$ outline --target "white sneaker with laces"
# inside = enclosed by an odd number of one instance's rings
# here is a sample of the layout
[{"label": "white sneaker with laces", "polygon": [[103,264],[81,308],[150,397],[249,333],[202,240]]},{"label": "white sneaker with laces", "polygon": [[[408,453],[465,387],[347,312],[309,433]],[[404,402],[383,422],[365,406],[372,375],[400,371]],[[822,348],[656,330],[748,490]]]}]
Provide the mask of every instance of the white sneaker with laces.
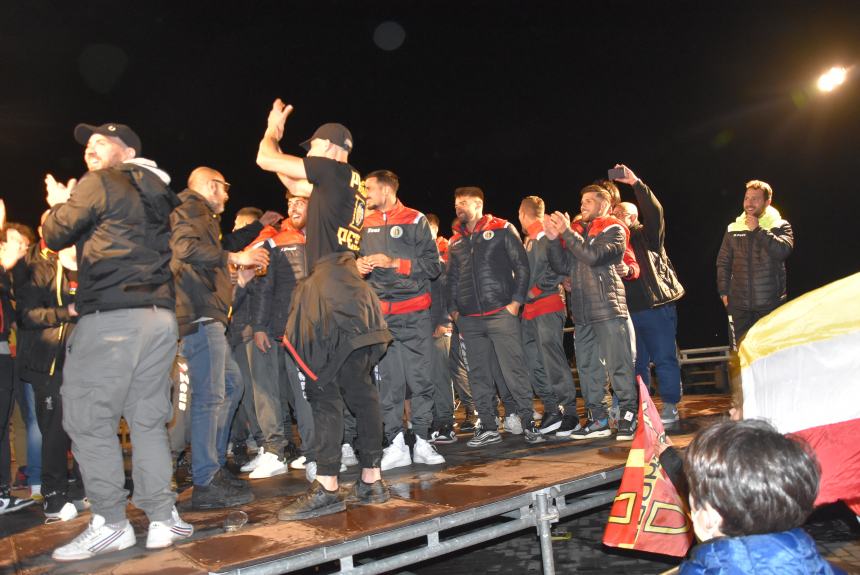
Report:
[{"label": "white sneaker with laces", "polygon": [[292,461],[289,466],[292,469],[306,469],[307,461],[306,456],[300,456]]},{"label": "white sneaker with laces", "polygon": [[170,519],[165,521],[150,521],[146,543],[146,549],[158,549],[168,547],[176,541],[190,537],[194,530],[193,526],[187,523],[181,519],[176,508],[177,507],[173,507]]},{"label": "white sneaker with laces", "polygon": [[412,464],[412,459],[410,455],[409,448],[406,444],[402,432],[397,434],[388,447],[384,448],[381,463],[381,469],[383,471],[399,467],[408,466]]},{"label": "white sneaker with laces", "polygon": [[86,530],[68,544],[57,548],[52,554],[53,559],[59,561],[72,561],[85,559],[102,554],[122,550],[133,546],[137,543],[132,525],[126,520],[125,526],[119,529],[112,528],[107,525],[103,516],[94,513],[92,519]]},{"label": "white sneaker with laces", "polygon": [[266,452],[261,456],[260,461],[253,471],[249,475],[249,479],[267,478],[286,473],[288,468],[285,462],[272,452]]},{"label": "white sneaker with laces", "polygon": [[257,452],[256,456],[251,460],[240,468],[241,473],[253,472],[262,460],[263,456],[265,453],[265,449],[261,447]]},{"label": "white sneaker with laces", "polygon": [[342,464],[348,467],[355,466],[359,463],[353,448],[350,444],[344,443],[342,446],[342,456],[341,460]]},{"label": "white sneaker with laces", "polygon": [[505,417],[504,422],[504,429],[510,433],[516,435],[522,434],[523,430],[522,423],[519,417],[515,414],[510,414]]},{"label": "white sneaker with laces", "polygon": [[445,463],[444,457],[438,453],[434,446],[424,439],[416,435],[416,441],[413,450],[413,461],[420,464],[435,465]]}]

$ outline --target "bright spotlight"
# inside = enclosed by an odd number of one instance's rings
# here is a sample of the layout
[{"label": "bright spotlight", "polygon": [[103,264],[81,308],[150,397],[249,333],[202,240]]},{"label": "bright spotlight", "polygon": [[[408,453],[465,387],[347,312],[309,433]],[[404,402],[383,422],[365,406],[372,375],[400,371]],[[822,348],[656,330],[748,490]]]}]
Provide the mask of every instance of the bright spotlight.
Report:
[{"label": "bright spotlight", "polygon": [[832,91],[844,83],[847,77],[847,69],[843,67],[833,67],[819,77],[817,84],[818,89],[823,92],[830,92]]}]

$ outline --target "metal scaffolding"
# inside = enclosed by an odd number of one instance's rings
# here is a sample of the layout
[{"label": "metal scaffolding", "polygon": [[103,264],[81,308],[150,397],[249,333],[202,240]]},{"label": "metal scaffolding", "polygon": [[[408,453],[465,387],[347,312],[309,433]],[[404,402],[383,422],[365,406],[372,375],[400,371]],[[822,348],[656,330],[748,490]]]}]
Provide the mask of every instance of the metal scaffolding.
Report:
[{"label": "metal scaffolding", "polygon": [[[544,488],[490,504],[455,512],[387,531],[357,538],[268,562],[223,572],[238,575],[270,575],[286,573],[336,560],[340,562],[340,572],[355,575],[379,574],[489,541],[530,528],[535,527],[539,535],[544,575],[555,574],[551,535],[551,524],[564,517],[584,512],[613,502],[616,489],[595,490],[600,487],[620,480],[624,468],[619,468]],[[353,558],[357,554],[403,544],[414,540],[418,547],[355,566]],[[463,528],[492,518],[505,519],[505,522],[492,525],[475,525],[473,530],[461,531],[447,538],[440,537],[440,533],[456,528]]]}]

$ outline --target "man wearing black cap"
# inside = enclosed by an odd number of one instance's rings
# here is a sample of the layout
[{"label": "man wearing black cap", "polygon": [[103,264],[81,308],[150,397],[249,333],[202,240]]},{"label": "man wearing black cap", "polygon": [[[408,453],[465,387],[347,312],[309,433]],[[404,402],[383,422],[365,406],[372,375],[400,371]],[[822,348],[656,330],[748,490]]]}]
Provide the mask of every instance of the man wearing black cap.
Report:
[{"label": "man wearing black cap", "polygon": [[174,505],[176,496],[170,487],[172,465],[165,425],[171,418],[169,371],[176,352],[177,326],[174,311],[175,298],[169,264],[171,257],[169,215],[179,200],[167,186],[170,177],[150,160],[140,158],[141,140],[128,126],[113,123],[100,126],[77,125],[74,138],[86,146],[84,158],[89,171],[73,188],[49,180],[47,200],[52,210],[43,224],[43,236],[48,248],[57,251],[74,243],[77,252],[78,280],[75,308],[80,320],[68,343],[61,392],[63,400],[63,425],[72,440],[72,450],[81,470],[93,513],[89,527],[71,542],[53,551],[54,560],[74,561],[136,545],[135,533],[126,516],[127,495],[122,453],[116,434],[119,417],[124,417],[130,426],[133,445],[134,504],[146,512],[150,522],[146,545],[149,549],[165,547],[192,534],[193,527],[181,520]]},{"label": "man wearing black cap", "polygon": [[[303,146],[308,152],[306,158],[283,154],[279,147],[286,120],[293,109],[277,99],[269,115],[267,129],[260,144],[256,163],[265,170],[275,172],[294,195],[308,197],[306,255],[310,275],[297,285],[283,341],[308,378],[306,393],[313,409],[315,436],[313,448],[317,457],[316,475],[309,490],[278,513],[280,520],[306,519],[344,510],[346,498],[361,503],[381,503],[389,498],[389,490],[381,479],[382,427],[378,392],[369,375],[391,340],[376,296],[359,275],[356,265],[366,204],[366,193],[359,173],[346,162],[354,144],[350,132],[342,124],[323,124]],[[358,436],[356,444],[362,468],[361,476],[348,496],[339,488],[337,475],[340,469],[344,403],[356,417]],[[311,193],[297,183],[307,179],[313,186]]]}]

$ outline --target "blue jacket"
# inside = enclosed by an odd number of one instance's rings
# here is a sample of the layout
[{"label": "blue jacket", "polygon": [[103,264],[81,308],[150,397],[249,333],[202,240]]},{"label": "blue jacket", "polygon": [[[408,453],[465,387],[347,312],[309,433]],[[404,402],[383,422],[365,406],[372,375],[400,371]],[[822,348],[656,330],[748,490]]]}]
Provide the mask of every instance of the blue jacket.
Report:
[{"label": "blue jacket", "polygon": [[730,537],[718,538],[699,545],[693,550],[691,558],[680,565],[679,575],[737,575],[744,574],[817,575],[844,575],[844,571],[831,565],[821,557],[814,542],[806,532],[799,528],[788,531],[739,537]]}]

